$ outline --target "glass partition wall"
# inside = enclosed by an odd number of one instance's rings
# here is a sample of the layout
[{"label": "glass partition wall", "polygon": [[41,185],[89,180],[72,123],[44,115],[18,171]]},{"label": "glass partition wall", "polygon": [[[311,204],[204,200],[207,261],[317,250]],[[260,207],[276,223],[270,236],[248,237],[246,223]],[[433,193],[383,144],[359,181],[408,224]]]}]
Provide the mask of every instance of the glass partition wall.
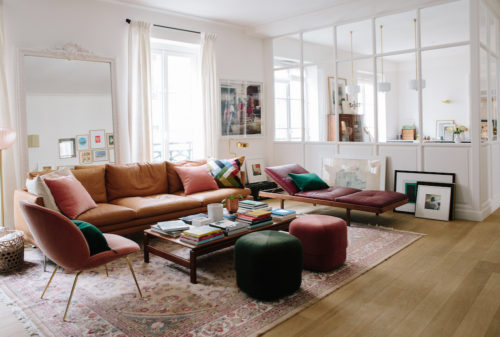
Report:
[{"label": "glass partition wall", "polygon": [[[288,141],[327,142],[325,141],[378,143],[453,142],[454,129],[459,126],[469,129],[471,115],[469,102],[470,78],[471,71],[469,31],[469,0],[460,0],[438,5],[300,33],[274,39],[275,123],[275,141]],[[483,126],[483,139],[496,139],[496,103],[497,71],[496,58],[497,52],[498,22],[492,14],[481,12],[481,118]],[[462,141],[470,141],[469,132],[462,134]]]}]

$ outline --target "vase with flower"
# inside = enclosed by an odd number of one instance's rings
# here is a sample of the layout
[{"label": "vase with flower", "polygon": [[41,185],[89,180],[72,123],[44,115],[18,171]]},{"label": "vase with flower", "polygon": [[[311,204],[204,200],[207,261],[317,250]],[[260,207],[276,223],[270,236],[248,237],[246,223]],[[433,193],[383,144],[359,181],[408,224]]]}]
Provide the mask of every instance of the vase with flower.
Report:
[{"label": "vase with flower", "polygon": [[454,129],[454,142],[456,143],[460,143],[464,141],[465,133],[467,130],[468,132],[468,128],[462,125],[456,125]]}]

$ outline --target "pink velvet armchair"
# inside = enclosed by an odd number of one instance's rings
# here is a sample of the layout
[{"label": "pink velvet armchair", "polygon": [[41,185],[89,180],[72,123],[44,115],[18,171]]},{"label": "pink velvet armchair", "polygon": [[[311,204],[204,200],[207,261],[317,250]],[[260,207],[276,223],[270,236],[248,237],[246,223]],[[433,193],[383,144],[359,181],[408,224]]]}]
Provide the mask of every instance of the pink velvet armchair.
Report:
[{"label": "pink velvet armchair", "polygon": [[59,266],[69,271],[73,271],[77,272],[74,280],[73,285],[67,304],[63,319],[65,321],[77,281],[79,276],[83,271],[104,265],[108,274],[107,263],[122,257],[126,258],[140,296],[143,297],[131,263],[127,255],[140,249],[138,244],[126,238],[113,234],[104,234],[109,246],[112,250],[105,251],[91,256],[88,244],[84,236],[75,224],[62,215],[56,212],[46,208],[26,201],[20,201],[20,207],[26,221],[39,249],[51,260],[57,264],[41,296],[43,297],[51,282]]}]

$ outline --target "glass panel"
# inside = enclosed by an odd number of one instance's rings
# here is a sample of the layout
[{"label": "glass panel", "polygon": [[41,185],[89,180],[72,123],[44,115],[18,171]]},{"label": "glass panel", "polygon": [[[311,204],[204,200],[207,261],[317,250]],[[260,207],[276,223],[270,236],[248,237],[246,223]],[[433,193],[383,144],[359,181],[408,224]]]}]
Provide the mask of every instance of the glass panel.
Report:
[{"label": "glass panel", "polygon": [[488,141],[488,99],[487,95],[488,85],[487,59],[487,51],[480,47],[480,127],[481,141],[483,142]]},{"label": "glass panel", "polygon": [[273,40],[273,48],[274,68],[281,68],[295,66],[299,66],[300,64],[301,47],[300,42],[300,34],[293,34],[285,37],[277,38]]},{"label": "glass panel", "polygon": [[366,142],[374,141],[374,129],[375,125],[374,116],[374,82],[373,63],[371,58],[369,59],[357,60],[353,63],[349,62],[339,62],[337,68],[339,75],[343,78],[351,72],[354,66],[354,74],[353,79],[349,81],[346,90],[344,99],[339,117],[339,141]]},{"label": "glass panel", "polygon": [[326,123],[327,115],[330,111],[328,88],[328,78],[332,76],[334,71],[333,53],[334,49],[333,40],[333,28],[328,28],[307,32],[303,34],[304,72],[304,105],[305,137],[306,141],[322,141],[326,140]]},{"label": "glass panel", "polygon": [[404,53],[406,54],[395,55],[377,59],[378,69],[379,70],[377,90],[378,94],[378,132],[379,142],[410,142],[414,141],[417,135],[417,126],[419,117],[418,108],[418,91],[410,86],[410,81],[414,81],[416,74],[415,53]]},{"label": "glass panel", "polygon": [[497,82],[497,66],[496,57],[492,56],[490,58],[490,75],[489,79],[490,81],[491,103],[491,116],[492,136],[492,140],[497,140]]},{"label": "glass panel", "polygon": [[[424,139],[452,141],[454,125],[459,125],[469,127],[470,114],[468,101],[469,93],[470,61],[469,54],[469,46],[457,47],[433,50],[422,52],[422,75],[426,85],[422,92],[423,98],[423,134]],[[466,139],[469,136],[464,135]]]},{"label": "glass panel", "polygon": [[498,21],[494,16],[490,16],[489,24],[490,30],[490,40],[489,47],[491,52],[495,54],[497,53],[496,47],[497,48],[498,28]]},{"label": "glass panel", "polygon": [[487,24],[488,16],[486,8],[482,2],[480,5],[480,28],[479,26],[480,32],[480,42],[487,46]]},{"label": "glass panel", "polygon": [[302,119],[301,116],[301,95],[300,68],[278,70],[274,71],[275,83],[275,140],[283,141],[290,140],[301,140]]},{"label": "glass panel", "polygon": [[351,31],[352,33],[352,49],[353,57],[372,55],[372,25],[370,19],[365,21],[362,21],[337,27],[337,59],[340,60],[350,58],[351,54]]},{"label": "glass panel", "polygon": [[469,40],[469,18],[468,1],[462,0],[441,5],[425,8],[421,10],[421,43],[422,47],[433,46],[448,43],[460,42]]},{"label": "glass panel", "polygon": [[[417,16],[416,11],[407,12],[381,17],[376,19],[376,27],[377,53],[386,52],[390,52],[415,48],[414,33],[414,20]],[[382,32],[382,40],[383,44],[381,47],[381,31],[380,26],[383,25]]]}]

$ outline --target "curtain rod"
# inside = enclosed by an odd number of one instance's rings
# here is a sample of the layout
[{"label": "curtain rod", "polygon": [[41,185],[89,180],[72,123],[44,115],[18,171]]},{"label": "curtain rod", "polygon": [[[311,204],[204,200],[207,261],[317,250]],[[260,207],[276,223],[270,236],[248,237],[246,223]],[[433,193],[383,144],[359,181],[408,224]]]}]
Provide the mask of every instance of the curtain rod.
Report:
[{"label": "curtain rod", "polygon": [[[153,26],[163,28],[170,29],[187,32],[198,34],[201,34],[201,32],[197,31],[190,30],[179,28],[174,27],[166,26],[155,24],[153,24]],[[129,24],[131,23],[131,19],[128,19],[128,18],[124,20]]]}]

